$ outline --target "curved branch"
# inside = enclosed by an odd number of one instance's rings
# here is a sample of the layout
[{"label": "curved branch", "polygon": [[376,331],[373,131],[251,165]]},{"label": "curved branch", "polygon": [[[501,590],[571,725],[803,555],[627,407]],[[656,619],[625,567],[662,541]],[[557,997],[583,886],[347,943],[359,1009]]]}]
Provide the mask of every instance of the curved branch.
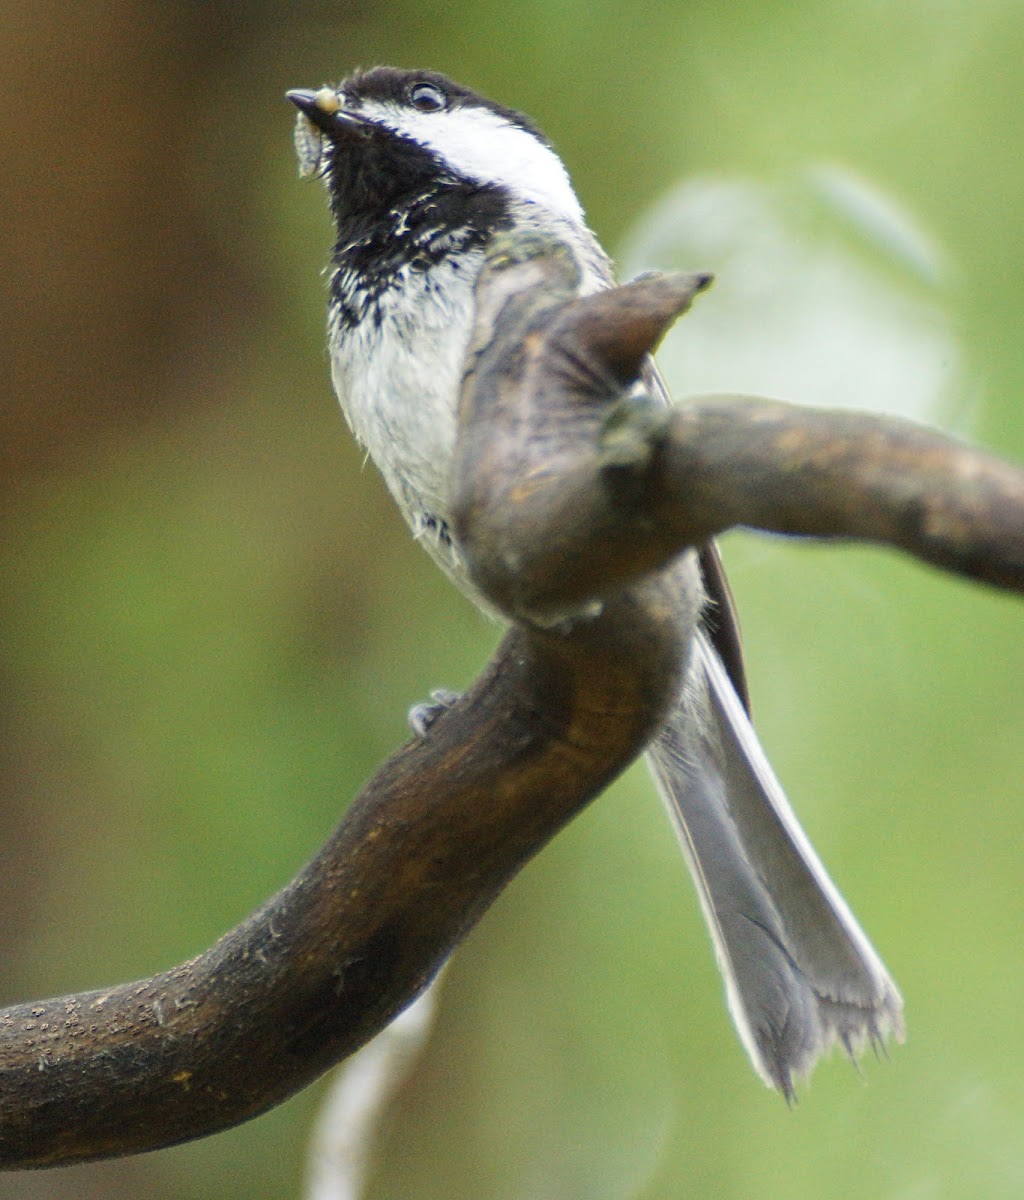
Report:
[{"label": "curved branch", "polygon": [[228,1128],[281,1102],[368,1040],[423,989],[456,943],[478,919],[511,876],[635,756],[655,730],[678,688],[684,642],[677,628],[674,599],[667,584],[653,583],[611,606],[600,620],[574,632],[512,631],[471,693],[383,766],[352,806],[332,838],[290,885],[200,957],[152,978],[114,988],[7,1008],[0,1013],[0,1165],[6,1168],[64,1164],[153,1149]]},{"label": "curved branch", "polygon": [[504,612],[519,621],[469,695],[378,771],[323,849],[287,888],[205,954],[169,972],[122,987],[9,1008],[0,1012],[0,1167],[46,1166],[152,1149],[224,1129],[277,1104],[365,1042],[417,995],[510,877],[645,746],[678,692],[693,614],[682,612],[671,564],[682,550],[735,523],[807,535],[871,539],[1001,586],[1024,589],[1024,472],[943,437],[892,419],[800,409],[765,401],[721,397],[670,410],[652,403],[638,384],[650,348],[708,281],[708,276],[657,276],[580,300],[578,271],[565,247],[530,238],[505,244],[491,257],[478,285],[478,320],[462,397],[453,489],[455,530],[476,584]]},{"label": "curved branch", "polygon": [[491,602],[511,619],[549,621],[575,614],[730,527],[741,525],[777,533],[868,541],[901,549],[927,562],[1003,588],[1024,592],[1024,470],[910,421],[867,413],[814,409],[743,396],[706,397],[668,408],[635,385],[647,369],[646,358],[670,324],[709,282],[707,275],[660,275],[577,300],[577,268],[563,249],[538,241],[519,241],[485,266],[472,368],[465,378],[454,499],[454,529],[474,577]]},{"label": "curved branch", "polygon": [[735,524],[786,534],[865,541],[897,548],[935,566],[1008,590],[1024,592],[1024,470],[1010,463],[908,420],[859,412],[819,410],[742,396],[698,397],[674,414],[657,443],[664,483],[658,506],[678,514],[673,524],[682,541],[706,539]]}]

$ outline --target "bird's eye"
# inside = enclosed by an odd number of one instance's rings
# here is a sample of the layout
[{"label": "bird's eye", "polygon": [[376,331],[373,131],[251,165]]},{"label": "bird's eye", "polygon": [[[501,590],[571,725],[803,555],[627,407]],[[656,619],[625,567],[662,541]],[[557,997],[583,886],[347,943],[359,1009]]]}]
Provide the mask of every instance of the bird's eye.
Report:
[{"label": "bird's eye", "polygon": [[440,111],[447,107],[448,97],[440,87],[430,83],[419,83],[411,87],[409,94],[409,100],[413,107],[422,112],[433,112]]}]

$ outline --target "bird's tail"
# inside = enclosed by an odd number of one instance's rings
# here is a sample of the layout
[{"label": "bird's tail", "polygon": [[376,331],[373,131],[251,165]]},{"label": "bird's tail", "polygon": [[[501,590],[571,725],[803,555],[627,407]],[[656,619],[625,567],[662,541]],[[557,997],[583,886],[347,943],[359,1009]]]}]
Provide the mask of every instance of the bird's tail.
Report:
[{"label": "bird's tail", "polygon": [[820,862],[775,777],[722,664],[704,635],[698,632],[685,696],[648,753],[649,762],[689,862],[726,986],[729,1008],[741,1039],[762,1079],[792,1100],[795,1079],[806,1075],[819,1057],[838,1041],[852,1057],[868,1042],[878,1049],[888,1035],[903,1040],[902,1001],[897,987]]}]

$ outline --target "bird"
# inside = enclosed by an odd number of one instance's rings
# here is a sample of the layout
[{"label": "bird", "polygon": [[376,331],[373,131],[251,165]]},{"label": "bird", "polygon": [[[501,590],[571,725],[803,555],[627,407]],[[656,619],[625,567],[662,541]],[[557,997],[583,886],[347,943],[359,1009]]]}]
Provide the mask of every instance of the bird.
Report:
[{"label": "bird", "polygon": [[[301,175],[322,179],[336,232],[328,269],[327,338],[333,386],[354,436],[374,460],[414,536],[462,591],[486,611],[490,607],[470,580],[452,525],[449,477],[457,434],[457,404],[474,315],[474,286],[494,240],[509,234],[554,237],[570,250],[579,271],[581,296],[615,285],[612,263],[591,231],[565,166],[549,140],[529,117],[435,71],[379,66],[353,72],[339,84],[286,92],[298,110],[294,137]],[[737,1032],[758,1076],[792,1103],[797,1084],[836,1043],[854,1060],[867,1045],[883,1051],[887,1039],[903,1039],[903,1003],[899,990],[811,846],[764,754],[750,721],[749,700],[734,606],[717,548],[711,543],[683,552],[677,567],[680,609],[691,625],[686,679],[673,710],[647,750],[647,760],[692,873]],[[671,401],[653,362],[645,364],[643,382],[664,404]]]}]

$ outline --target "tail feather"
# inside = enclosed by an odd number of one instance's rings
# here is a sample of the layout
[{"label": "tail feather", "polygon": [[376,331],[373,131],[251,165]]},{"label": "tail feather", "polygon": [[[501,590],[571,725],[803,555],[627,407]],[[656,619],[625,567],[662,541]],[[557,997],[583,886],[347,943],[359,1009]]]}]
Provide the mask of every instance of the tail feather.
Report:
[{"label": "tail feather", "polygon": [[795,1079],[806,1075],[820,1056],[838,1041],[852,1058],[868,1043],[879,1049],[887,1036],[903,1039],[902,999],[892,979],[817,857],[775,777],[722,664],[703,634],[697,633],[687,693],[648,753],[649,761],[691,867],[725,983],[729,1007],[741,1039],[762,1079],[792,1100]]}]

